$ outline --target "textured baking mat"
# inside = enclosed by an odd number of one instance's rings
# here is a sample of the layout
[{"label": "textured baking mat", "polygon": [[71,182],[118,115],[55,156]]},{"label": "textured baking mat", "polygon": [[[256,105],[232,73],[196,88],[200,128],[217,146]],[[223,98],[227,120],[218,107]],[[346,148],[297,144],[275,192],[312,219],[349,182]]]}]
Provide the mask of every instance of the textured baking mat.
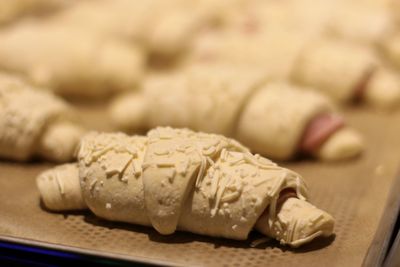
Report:
[{"label": "textured baking mat", "polygon": [[[107,222],[97,218],[88,212],[68,214],[48,213],[41,207],[35,184],[35,175],[52,165],[35,162],[23,165],[9,162],[0,162],[0,238],[69,250],[131,260],[169,265],[212,266],[306,266],[353,266],[370,265],[379,261],[384,254],[382,250],[394,222],[392,209],[386,209],[388,203],[393,203],[400,198],[400,192],[390,194],[400,162],[400,112],[389,114],[379,114],[359,108],[347,112],[349,123],[364,133],[367,147],[363,157],[354,161],[331,164],[323,164],[305,160],[284,165],[301,173],[306,180],[310,188],[312,202],[331,213],[336,219],[335,237],[325,239],[320,239],[299,249],[294,250],[279,246],[277,242],[266,243],[256,248],[250,248],[251,241],[261,237],[253,232],[248,241],[243,242],[212,238],[180,232],[170,236],[162,236],[149,228],[131,225]],[[92,127],[103,130],[110,128],[107,118],[101,109],[84,108],[81,115]]]}]

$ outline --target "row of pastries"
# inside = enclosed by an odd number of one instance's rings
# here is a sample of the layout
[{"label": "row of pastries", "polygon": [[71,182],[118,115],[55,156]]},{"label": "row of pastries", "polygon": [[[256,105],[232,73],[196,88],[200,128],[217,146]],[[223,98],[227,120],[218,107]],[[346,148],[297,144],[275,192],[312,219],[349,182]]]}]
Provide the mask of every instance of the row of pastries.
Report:
[{"label": "row of pastries", "polygon": [[[253,229],[286,245],[298,247],[320,236],[331,236],[334,231],[334,217],[308,202],[308,190],[301,175],[278,165],[270,160],[287,161],[307,157],[317,161],[346,161],[362,156],[365,142],[362,132],[347,123],[342,111],[347,106],[360,104],[375,112],[396,112],[400,104],[400,2],[392,0],[340,1],[327,0],[241,1],[177,0],[169,1],[87,0],[83,1],[23,0],[0,2],[0,158],[22,164],[30,160],[48,161],[61,164],[40,174],[37,178],[38,190],[47,209],[55,211],[89,210],[102,219],[151,226],[161,234],[171,234],[178,230],[218,237],[245,240]],[[96,132],[83,122],[74,106],[75,101],[100,102],[107,111],[110,123],[116,131],[107,133]]]}]

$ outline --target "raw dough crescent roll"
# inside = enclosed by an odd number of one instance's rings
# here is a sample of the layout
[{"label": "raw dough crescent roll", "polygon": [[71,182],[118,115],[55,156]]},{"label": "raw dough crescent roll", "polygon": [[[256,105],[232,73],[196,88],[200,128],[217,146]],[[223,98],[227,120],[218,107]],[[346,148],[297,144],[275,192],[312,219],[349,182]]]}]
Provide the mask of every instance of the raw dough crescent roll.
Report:
[{"label": "raw dough crescent roll", "polygon": [[80,3],[69,8],[57,14],[48,20],[52,23],[87,31],[89,33],[93,33],[116,38],[122,38],[131,41],[141,39],[148,29],[148,24],[151,22],[152,16],[156,9],[156,1],[151,0],[147,1],[115,0],[112,1],[104,0],[98,1],[80,1]]},{"label": "raw dough crescent roll", "polygon": [[[333,114],[334,110],[331,104],[326,98],[319,94],[303,90],[287,84],[275,82],[262,87],[252,96],[243,109],[236,128],[235,138],[242,142],[255,151],[263,155],[267,155],[276,159],[286,160],[295,156],[302,148],[300,145],[310,123],[315,119],[324,114]],[[360,152],[360,140],[355,143],[356,148],[351,157]],[[346,155],[337,155],[337,159],[349,157]],[[317,127],[324,128],[330,125],[322,124]],[[316,151],[312,148],[308,151],[312,154]],[[336,132],[343,126],[340,126],[332,131]],[[322,155],[321,159],[326,158]]]},{"label": "raw dough crescent roll", "polygon": [[[340,103],[348,103],[354,100],[361,100],[375,107],[382,108],[391,108],[400,105],[400,78],[390,69],[383,64],[371,46],[334,38],[320,37],[302,35],[297,32],[286,31],[275,31],[266,33],[224,33],[212,32],[201,35],[194,44],[186,63],[190,65],[215,63],[239,66],[251,66],[263,69],[273,78],[289,80],[306,88],[320,91]],[[388,52],[392,57],[396,59],[395,52]],[[396,51],[394,44],[391,50]]]},{"label": "raw dough crescent roll", "polygon": [[144,62],[142,52],[135,46],[116,39],[111,40],[83,31],[57,25],[42,23],[21,23],[0,31],[0,68],[23,74],[35,84],[51,88],[57,93],[68,96],[76,97],[99,98],[117,92],[133,88],[141,77]]},{"label": "raw dough crescent roll", "polygon": [[266,32],[258,33],[241,33],[233,32],[205,31],[196,38],[189,52],[185,63],[189,65],[221,63],[230,64],[237,66],[255,66],[260,69],[264,69],[270,77],[277,79],[288,79],[293,65],[297,56],[308,39],[303,32],[296,32],[296,33],[273,29]]},{"label": "raw dough crescent roll", "polygon": [[[331,121],[328,115],[334,113],[333,106],[326,98],[315,92],[309,92],[281,82],[272,82],[265,86],[265,76],[245,68],[241,69],[219,68],[214,69],[210,67],[193,69],[188,72],[154,79],[147,82],[141,92],[134,93],[120,97],[110,107],[111,116],[117,127],[128,132],[148,129],[159,126],[187,127],[196,130],[227,135],[238,139],[246,145],[253,151],[272,158],[286,160],[292,158],[301,152],[308,154],[317,155],[322,159],[344,159],[358,155],[362,149],[362,144],[358,134],[351,130],[351,138],[335,142],[335,154],[317,153],[320,148],[336,135],[338,130],[344,127],[343,119]],[[305,135],[307,129],[312,122],[322,116],[328,118],[321,121],[310,134]],[[303,139],[312,145],[301,146]]]},{"label": "raw dough crescent roll", "polygon": [[[297,174],[257,155],[253,155],[244,147],[235,141],[218,135],[195,132],[185,129],[157,128],[148,132],[147,137],[125,135],[120,133],[112,134],[91,133],[82,139],[78,157],[78,164],[60,166],[45,172],[37,177],[38,187],[46,207],[53,210],[83,209],[85,205],[96,215],[107,220],[152,226],[161,234],[173,234],[177,229],[204,235],[242,240],[247,239],[249,232],[254,229],[285,244],[296,247],[308,242],[318,236],[329,236],[333,233],[334,219],[330,215],[306,202],[307,189],[301,177]],[[82,193],[75,198],[75,207],[72,203],[72,195]],[[76,172],[79,165],[79,176]]]},{"label": "raw dough crescent roll", "polygon": [[153,18],[153,22],[149,25],[149,29],[144,38],[145,43],[150,52],[157,56],[172,57],[180,54],[187,49],[195,35],[200,30],[212,24],[216,21],[216,11],[210,8],[216,6],[206,2],[202,3],[201,1],[194,1],[192,2],[178,3],[177,7],[168,9]]},{"label": "raw dough crescent roll", "polygon": [[90,1],[78,4],[54,17],[52,23],[56,23],[69,26],[105,36],[110,36],[114,38],[122,38],[134,42],[140,42],[151,54],[155,54],[159,56],[172,57],[183,51],[200,27],[211,23],[214,19],[216,11],[212,10],[211,7],[218,6],[204,1],[157,1],[149,1],[114,0],[112,1]]},{"label": "raw dough crescent roll", "polygon": [[[400,104],[400,79],[392,71],[381,64],[376,54],[369,47],[345,41],[341,41],[328,38],[313,42],[302,51],[292,69],[292,79],[298,83],[318,90],[326,94],[338,102],[349,102],[356,99],[361,99],[377,107],[392,107]],[[386,87],[381,85],[386,83]]]},{"label": "raw dough crescent roll", "polygon": [[0,157],[20,161],[27,160],[35,156],[40,156],[50,161],[63,162],[69,161],[72,159],[75,149],[84,130],[73,121],[74,114],[71,108],[63,101],[50,93],[40,89],[32,87],[13,75],[0,74]]}]

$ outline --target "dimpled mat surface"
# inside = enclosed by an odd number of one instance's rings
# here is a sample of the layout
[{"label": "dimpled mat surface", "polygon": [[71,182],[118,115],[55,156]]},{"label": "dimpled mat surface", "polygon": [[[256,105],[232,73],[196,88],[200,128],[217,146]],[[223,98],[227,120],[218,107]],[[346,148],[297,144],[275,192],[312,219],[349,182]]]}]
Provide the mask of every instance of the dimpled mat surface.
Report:
[{"label": "dimpled mat surface", "polygon": [[[391,187],[395,180],[400,161],[400,112],[380,114],[359,107],[346,111],[349,123],[365,134],[366,150],[363,157],[353,161],[334,163],[317,163],[310,160],[282,164],[302,174],[309,186],[311,201],[319,207],[331,213],[336,219],[335,237],[325,239],[320,239],[299,249],[291,249],[281,246],[275,241],[268,242],[255,248],[250,247],[251,242],[261,237],[256,233],[252,233],[247,241],[234,241],[205,237],[193,234],[180,232],[170,236],[160,236],[155,230],[145,227],[104,221],[87,212],[60,214],[47,212],[40,206],[39,195],[35,185],[35,175],[52,165],[36,162],[21,164],[1,161],[0,166],[0,237],[11,237],[62,245],[99,254],[107,253],[113,257],[171,265],[212,266],[361,266],[378,230]],[[111,130],[103,110],[97,108],[81,108],[83,119],[94,128],[101,130]]]}]

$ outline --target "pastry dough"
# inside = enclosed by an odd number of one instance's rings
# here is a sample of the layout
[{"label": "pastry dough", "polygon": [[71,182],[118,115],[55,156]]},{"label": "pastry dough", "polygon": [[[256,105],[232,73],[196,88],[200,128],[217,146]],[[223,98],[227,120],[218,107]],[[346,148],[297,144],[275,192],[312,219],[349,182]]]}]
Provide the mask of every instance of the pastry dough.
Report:
[{"label": "pastry dough", "polygon": [[293,79],[297,82],[317,89],[322,91],[337,101],[348,101],[354,97],[355,88],[364,77],[378,66],[378,60],[373,52],[366,47],[343,41],[328,39],[323,39],[316,42],[312,42],[300,55],[293,67]]},{"label": "pastry dough", "polygon": [[[235,141],[218,135],[192,132],[186,129],[156,128],[148,133],[146,137],[111,134],[92,133],[83,138],[78,155],[79,178],[76,174],[76,165],[61,166],[39,175],[37,179],[39,190],[46,206],[51,209],[62,210],[73,208],[80,209],[85,205],[99,217],[109,220],[152,226],[161,234],[172,234],[177,230],[181,230],[211,236],[242,240],[246,239],[253,228],[290,246],[297,247],[319,236],[328,236],[332,234],[334,221],[330,215],[306,202],[307,189],[299,175],[257,155],[253,155],[244,147]],[[279,204],[280,195],[289,190],[296,198],[291,198]],[[70,204],[73,193],[66,190],[83,193],[77,199],[75,208]],[[80,188],[68,186],[65,182],[72,184],[71,180],[80,180]],[[58,177],[59,186],[53,180]]]},{"label": "pastry dough", "polygon": [[291,158],[297,153],[298,146],[307,125],[316,115],[324,113],[329,113],[333,112],[333,108],[327,99],[320,95],[315,93],[301,90],[284,83],[270,83],[258,90],[249,101],[244,108],[239,120],[237,130],[235,137],[253,150],[263,155],[268,155],[274,158],[283,160]]},{"label": "pastry dough", "polygon": [[[111,116],[117,127],[128,132],[152,128],[159,126],[187,127],[196,130],[227,135],[238,139],[249,147],[253,151],[272,158],[286,160],[292,158],[299,152],[298,146],[309,122],[320,114],[334,112],[333,105],[323,96],[315,92],[311,92],[280,82],[271,82],[264,86],[266,79],[262,69],[259,73],[250,68],[224,68],[220,66],[195,67],[183,73],[157,77],[148,81],[141,92],[120,96],[110,107]],[[351,156],[356,156],[362,151],[362,145],[359,136],[353,132],[358,147]]]},{"label": "pastry dough", "polygon": [[193,65],[222,63],[240,66],[256,66],[257,68],[265,70],[269,77],[277,79],[286,79],[290,77],[292,67],[301,49],[309,39],[302,32],[296,33],[289,31],[275,30],[264,33],[239,33],[230,31],[226,32],[216,32],[210,31],[199,35],[194,42],[191,49],[188,54],[185,64],[189,66]]},{"label": "pastry dough", "polygon": [[[255,33],[231,32],[226,33],[210,32],[201,35],[195,42],[186,62],[187,66],[202,64],[220,64],[240,66],[250,66],[265,70],[269,78],[284,79],[295,83],[305,88],[317,90],[325,94],[340,103],[350,103],[357,99],[367,99],[366,103],[379,108],[393,108],[394,104],[400,102],[400,87],[395,86],[387,89],[381,86],[374,87],[378,84],[386,83],[386,81],[375,82],[372,80],[379,80],[391,76],[390,80],[398,80],[389,83],[400,83],[400,79],[392,75],[393,71],[383,64],[380,56],[372,46],[361,42],[359,43],[337,38],[320,36],[316,34],[290,31],[275,30],[265,33],[261,31]],[[397,57],[397,42],[392,39],[383,45],[387,55],[395,62]],[[389,94],[393,97],[393,101],[381,101]]]},{"label": "pastry dough", "polygon": [[38,85],[54,89],[55,92],[65,96],[78,97],[97,98],[104,97],[113,93],[133,88],[141,78],[143,69],[144,59],[143,54],[138,47],[119,40],[112,40],[80,30],[57,24],[24,22],[0,31],[0,68],[20,73],[26,76],[29,80]]},{"label": "pastry dough", "polygon": [[319,90],[338,102],[350,102],[360,98],[372,106],[380,108],[391,108],[400,103],[400,79],[394,74],[392,70],[383,65],[378,56],[370,47],[346,41],[334,39],[321,39],[320,41],[314,42],[303,50],[293,67],[292,78],[294,81],[302,85]]},{"label": "pastry dough", "polygon": [[71,160],[77,144],[84,131],[84,130],[73,121],[74,114],[71,108],[63,101],[50,93],[40,89],[32,87],[16,77],[4,74],[0,74],[0,157],[20,161],[27,160],[35,156],[40,156],[48,160],[59,162],[65,162]]},{"label": "pastry dough", "polygon": [[393,108],[397,108],[400,104],[400,81],[398,73],[392,70],[379,69],[374,71],[373,76],[371,77],[369,82],[366,86],[365,92],[362,96],[365,102],[369,103],[372,106],[384,109]]},{"label": "pastry dough", "polygon": [[170,57],[175,56],[183,51],[200,28],[215,21],[217,11],[212,8],[219,8],[217,4],[205,1],[184,1],[180,0],[166,1],[154,0],[142,1],[120,0],[105,1],[97,0],[79,4],[54,17],[52,22],[105,36],[119,39],[122,38],[131,42],[140,42],[151,54]]}]

